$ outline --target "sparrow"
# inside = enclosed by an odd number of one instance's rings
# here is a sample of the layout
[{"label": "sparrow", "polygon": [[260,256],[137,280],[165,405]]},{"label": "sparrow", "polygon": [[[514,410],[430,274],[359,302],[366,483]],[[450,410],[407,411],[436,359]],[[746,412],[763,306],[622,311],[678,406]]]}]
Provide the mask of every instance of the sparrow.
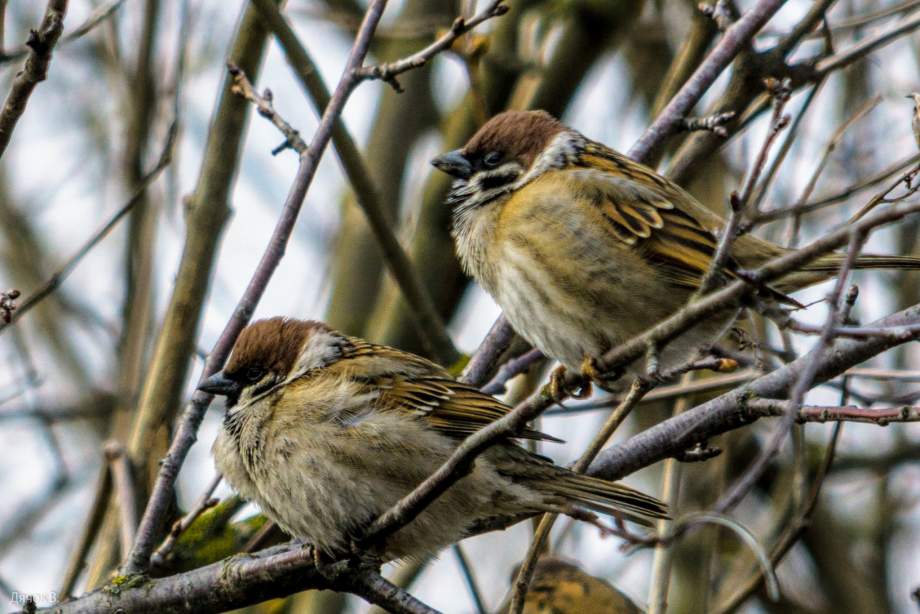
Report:
[{"label": "sparrow", "polygon": [[[256,503],[283,530],[328,556],[349,555],[368,525],[434,472],[467,436],[508,413],[512,408],[470,386],[454,380],[443,368],[419,356],[342,334],[319,322],[276,317],[251,323],[240,333],[225,368],[200,384],[199,390],[226,397],[226,414],[212,450],[217,469],[241,496]],[[491,518],[553,512],[574,515],[591,510],[649,525],[649,518],[667,517],[665,504],[628,486],[574,473],[505,439],[478,456],[471,470],[414,520],[374,547],[372,554],[382,560],[424,558],[465,537],[475,522]],[[520,439],[559,441],[532,429],[518,433]]]},{"label": "sparrow", "polygon": [[[432,165],[455,178],[445,203],[452,208],[452,234],[461,266],[494,298],[515,330],[543,353],[602,385],[611,378],[597,371],[596,360],[612,348],[636,336],[677,311],[698,291],[711,263],[724,220],[675,183],[651,169],[575,131],[544,111],[505,111],[486,122],[462,148],[434,157]],[[729,328],[741,309],[732,308],[693,327],[659,351],[660,369],[679,365],[713,343]],[[723,277],[733,278],[742,270],[753,269],[789,250],[747,234],[735,239]],[[825,279],[836,273],[844,256],[832,253],[778,280],[770,289],[777,297]],[[861,256],[855,268],[920,268],[920,257]],[[552,380],[556,395],[564,372],[557,369]]]},{"label": "sparrow", "polygon": [[[642,610],[628,597],[605,580],[588,574],[576,565],[559,558],[548,556],[540,559],[535,566],[533,577],[524,600],[523,614],[589,613],[602,612],[609,614],[641,614]],[[509,607],[506,603],[498,611],[507,612]]]},{"label": "sparrow", "polygon": [[912,99],[914,103],[914,106],[912,118],[912,130],[919,150],[920,148],[920,92],[915,92],[908,95],[907,98]]}]

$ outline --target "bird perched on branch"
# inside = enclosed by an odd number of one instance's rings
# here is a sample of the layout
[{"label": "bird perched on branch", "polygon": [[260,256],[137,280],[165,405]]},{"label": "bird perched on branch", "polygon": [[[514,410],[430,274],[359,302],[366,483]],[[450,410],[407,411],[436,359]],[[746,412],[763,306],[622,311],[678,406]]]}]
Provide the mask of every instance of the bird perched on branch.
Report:
[{"label": "bird perched on branch", "polygon": [[[491,118],[462,148],[433,158],[435,167],[456,178],[446,201],[453,210],[452,231],[461,265],[499,304],[515,330],[545,354],[601,383],[606,377],[597,372],[596,359],[614,347],[638,335],[675,312],[697,292],[712,263],[723,221],[678,185],[645,166],[569,128],[543,111],[508,111]],[[664,369],[693,357],[703,344],[713,345],[736,318],[739,309],[733,308],[696,325],[661,350],[658,362]],[[744,234],[734,241],[722,277],[731,279],[744,269],[753,269],[786,252],[784,247]],[[844,256],[832,253],[778,280],[769,291],[777,296],[826,279],[837,271]],[[861,256],[855,268],[920,268],[920,257]],[[558,369],[553,378],[557,393],[562,374]]]},{"label": "bird perched on branch", "polygon": [[[451,378],[441,367],[416,355],[341,334],[320,322],[273,318],[252,323],[242,331],[223,370],[204,381],[199,390],[227,397],[227,414],[212,450],[218,470],[242,496],[257,503],[282,529],[330,555],[348,553],[370,523],[431,475],[466,437],[509,412],[510,408],[492,397]],[[471,471],[410,523],[374,547],[383,560],[427,556],[464,537],[474,522],[498,516],[516,516],[551,511],[584,517],[590,509],[645,524],[666,515],[665,505],[627,486],[574,473],[505,439],[477,457]],[[524,430],[516,436],[531,439],[554,439],[537,431]]]}]

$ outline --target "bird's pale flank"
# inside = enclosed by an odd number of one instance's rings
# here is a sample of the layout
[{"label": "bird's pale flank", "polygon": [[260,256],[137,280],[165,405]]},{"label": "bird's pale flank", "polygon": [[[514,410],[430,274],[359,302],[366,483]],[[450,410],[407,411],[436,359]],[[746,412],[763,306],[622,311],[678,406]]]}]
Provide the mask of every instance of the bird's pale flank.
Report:
[{"label": "bird's pale flank", "polygon": [[[580,369],[595,378],[594,359],[677,311],[697,291],[712,262],[723,220],[670,180],[570,128],[543,111],[508,111],[491,118],[461,149],[437,156],[431,163],[456,178],[446,202],[453,209],[453,232],[457,253],[465,270],[496,300],[517,332],[546,354],[570,368]],[[665,368],[690,357],[703,345],[712,345],[737,315],[736,307],[693,328],[663,349],[660,363]],[[723,276],[731,279],[739,269],[754,269],[787,250],[777,245],[746,234],[735,240]],[[788,292],[825,279],[839,269],[841,255],[829,255],[781,279],[775,285],[775,292]],[[920,258],[865,256],[856,261],[856,268],[919,268]]]},{"label": "bird's pale flank", "polygon": [[[274,318],[253,323],[243,330],[223,371],[203,382],[201,390],[227,396],[227,414],[212,450],[218,470],[241,495],[257,503],[282,529],[330,554],[347,552],[370,523],[436,470],[465,437],[507,413],[511,409],[497,400],[451,378],[441,367],[419,356],[343,335],[318,322]],[[584,508],[642,522],[665,515],[665,507],[655,499],[626,486],[576,474],[507,440],[479,455],[472,470],[413,521],[381,544],[377,553],[385,559],[427,556],[464,537],[474,522],[496,516],[528,514],[549,511],[565,513]],[[527,439],[553,439],[530,429],[519,434]]]}]

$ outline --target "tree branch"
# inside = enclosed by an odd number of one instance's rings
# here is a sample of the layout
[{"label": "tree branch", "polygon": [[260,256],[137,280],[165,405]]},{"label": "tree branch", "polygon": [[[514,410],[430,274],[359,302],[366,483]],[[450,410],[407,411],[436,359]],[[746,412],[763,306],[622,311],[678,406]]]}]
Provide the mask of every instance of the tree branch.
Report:
[{"label": "tree branch", "polygon": [[[666,420],[616,446],[606,449],[589,470],[589,474],[611,480],[618,479],[656,462],[680,453],[719,434],[745,426],[762,417],[762,412],[746,410],[747,400],[780,398],[786,394],[807,364],[816,359],[814,350],[783,367],[675,417]],[[873,337],[864,339],[837,339],[817,362],[814,383],[824,382],[867,360],[904,342],[886,337]],[[877,321],[876,326],[896,326],[920,323],[920,303]],[[920,332],[913,337],[920,338]]]},{"label": "tree branch", "polygon": [[0,112],[0,156],[2,156],[10,141],[14,128],[25,110],[26,105],[36,85],[46,79],[53,49],[60,37],[67,8],[67,0],[49,0],[43,19],[37,30],[31,30],[26,45],[30,50],[23,69],[16,74],[9,93]]},{"label": "tree branch", "polygon": [[416,68],[422,67],[436,55],[450,48],[457,39],[480,24],[494,17],[500,16],[508,12],[508,7],[503,4],[504,0],[493,0],[482,10],[466,21],[463,17],[456,18],[448,31],[427,47],[405,58],[385,64],[364,67],[357,72],[360,79],[380,79],[390,84],[397,91],[401,93],[402,89],[396,78],[400,74]]}]

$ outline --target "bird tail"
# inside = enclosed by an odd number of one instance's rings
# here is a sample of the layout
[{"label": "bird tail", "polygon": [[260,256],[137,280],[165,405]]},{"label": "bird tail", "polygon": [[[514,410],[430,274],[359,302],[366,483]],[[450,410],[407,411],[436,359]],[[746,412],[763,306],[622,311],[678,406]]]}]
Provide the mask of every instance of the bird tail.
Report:
[{"label": "bird tail", "polygon": [[[911,270],[920,269],[920,256],[898,256],[876,255],[867,255],[858,257],[855,263],[855,268],[860,269],[890,269]],[[839,265],[843,260],[843,256],[838,259],[837,267],[833,269],[835,271],[839,269]],[[820,260],[815,264],[820,264]]]},{"label": "bird tail", "polygon": [[[791,292],[828,279],[838,272],[846,256],[837,253],[824,256],[799,270],[781,278],[775,285],[781,292]],[[920,269],[920,256],[863,255],[858,257],[853,267],[857,269],[875,269],[916,270]]]},{"label": "bird tail", "polygon": [[668,518],[668,509],[666,504],[656,498],[621,483],[616,483],[585,475],[570,473],[553,482],[553,492],[587,508],[616,517],[622,517],[647,527],[653,524],[650,519]]}]

